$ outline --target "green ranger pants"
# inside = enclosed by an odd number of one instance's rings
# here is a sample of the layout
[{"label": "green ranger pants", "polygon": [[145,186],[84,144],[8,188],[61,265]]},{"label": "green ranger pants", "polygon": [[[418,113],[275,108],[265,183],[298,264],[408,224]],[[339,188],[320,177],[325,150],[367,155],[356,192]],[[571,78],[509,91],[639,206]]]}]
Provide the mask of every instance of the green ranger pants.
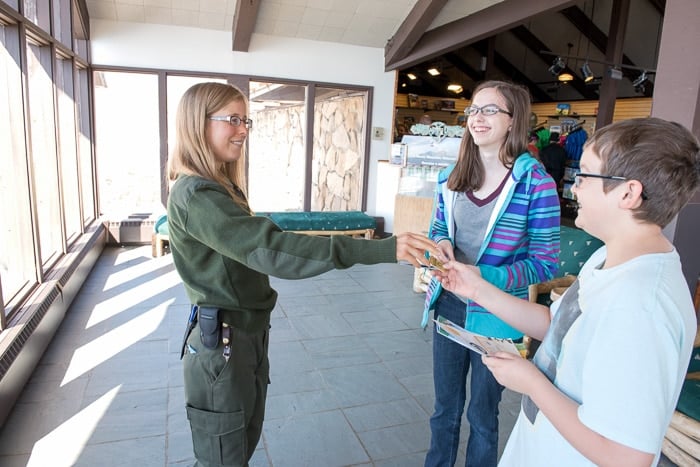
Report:
[{"label": "green ranger pants", "polygon": [[223,356],[223,342],[213,351],[201,345],[198,324],[188,337],[183,361],[186,410],[191,428],[196,467],[220,467],[247,466],[261,436],[264,416],[266,395],[269,382],[269,362],[268,357],[269,329],[251,334],[232,327],[231,354],[228,362]]}]

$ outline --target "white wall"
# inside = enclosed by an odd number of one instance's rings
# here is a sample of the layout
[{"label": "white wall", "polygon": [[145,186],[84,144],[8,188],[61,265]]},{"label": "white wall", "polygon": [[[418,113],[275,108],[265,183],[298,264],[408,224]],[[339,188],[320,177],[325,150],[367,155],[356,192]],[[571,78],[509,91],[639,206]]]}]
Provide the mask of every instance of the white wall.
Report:
[{"label": "white wall", "polygon": [[371,139],[367,210],[368,214],[385,216],[385,229],[391,230],[393,214],[393,200],[378,199],[377,161],[389,159],[392,122],[394,111],[395,72],[384,72],[384,49],[256,34],[252,36],[248,53],[231,51],[232,32],[173,26],[91,20],[91,58],[94,65],[225,73],[361,85],[374,87],[372,119],[371,126],[385,129],[383,140]]}]

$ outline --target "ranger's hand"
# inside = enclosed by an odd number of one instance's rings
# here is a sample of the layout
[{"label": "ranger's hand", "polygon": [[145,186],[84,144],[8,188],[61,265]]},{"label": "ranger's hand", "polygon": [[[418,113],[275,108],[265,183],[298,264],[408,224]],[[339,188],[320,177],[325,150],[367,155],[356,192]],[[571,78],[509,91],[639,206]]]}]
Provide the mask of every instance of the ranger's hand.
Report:
[{"label": "ranger's hand", "polygon": [[407,232],[397,235],[397,242],[396,251],[397,261],[407,261],[415,267],[420,267],[428,263],[425,253],[427,251],[432,255],[442,260],[444,259],[442,254],[434,241],[423,235]]}]

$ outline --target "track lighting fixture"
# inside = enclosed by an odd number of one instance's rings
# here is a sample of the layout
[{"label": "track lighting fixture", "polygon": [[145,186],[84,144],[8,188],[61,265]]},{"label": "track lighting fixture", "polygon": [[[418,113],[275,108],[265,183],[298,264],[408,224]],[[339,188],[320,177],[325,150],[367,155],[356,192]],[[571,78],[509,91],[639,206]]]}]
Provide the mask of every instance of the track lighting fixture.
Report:
[{"label": "track lighting fixture", "polygon": [[551,55],[556,57],[549,70],[554,76],[558,76],[562,72],[566,65],[563,59],[580,60],[584,61],[581,72],[586,83],[593,81],[595,77],[591,71],[589,63],[599,63],[607,66],[606,74],[610,78],[616,80],[622,80],[624,76],[622,69],[628,70],[630,69],[643,71],[632,84],[641,88],[644,84],[648,82],[648,74],[656,74],[656,70],[647,68],[640,68],[619,63],[590,59],[587,57],[576,56],[568,54],[556,54],[547,50],[541,50],[540,54]]},{"label": "track lighting fixture", "polygon": [[632,84],[635,90],[635,92],[640,93],[644,93],[645,91],[645,84],[648,80],[648,78],[646,70],[644,70],[633,82]]},{"label": "track lighting fixture", "polygon": [[454,83],[452,83],[447,86],[447,90],[452,92],[456,94],[463,92],[463,88],[460,84]]},{"label": "track lighting fixture", "polygon": [[561,57],[556,57],[552,64],[549,68],[549,72],[554,76],[558,76],[564,69],[566,67],[565,63]]},{"label": "track lighting fixture", "polygon": [[591,82],[595,77],[592,71],[588,62],[589,61],[585,61],[581,68],[581,72],[584,79],[584,82],[587,83]]},{"label": "track lighting fixture", "polygon": [[608,73],[610,78],[616,80],[620,80],[623,78],[623,74],[620,68],[609,68]]},{"label": "track lighting fixture", "polygon": [[571,81],[573,81],[574,78],[572,74],[568,73],[562,73],[557,76],[558,81],[559,81],[563,83],[567,83]]}]

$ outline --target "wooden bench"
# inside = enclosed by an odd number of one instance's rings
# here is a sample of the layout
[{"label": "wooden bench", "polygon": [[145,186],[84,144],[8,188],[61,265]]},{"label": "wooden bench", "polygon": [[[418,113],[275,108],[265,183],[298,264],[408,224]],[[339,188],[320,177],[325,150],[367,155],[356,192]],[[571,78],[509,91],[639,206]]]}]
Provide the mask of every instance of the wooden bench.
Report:
[{"label": "wooden bench", "polygon": [[157,257],[162,256],[169,251],[169,234],[167,220],[167,215],[161,215],[156,221],[154,225],[154,231],[152,235],[152,256]]},{"label": "wooden bench", "polygon": [[[256,213],[260,216],[268,217],[283,230],[301,234],[322,236],[345,235],[373,239],[377,221],[372,217],[360,211],[335,211],[329,212],[313,211],[311,212],[276,212]],[[169,238],[167,226],[167,216],[161,216],[154,226],[154,232],[152,238],[152,257],[158,257],[168,252]]]},{"label": "wooden bench", "polygon": [[326,236],[341,235],[359,236],[369,239],[373,239],[377,221],[372,217],[360,211],[312,211],[310,212],[267,212],[257,213],[257,215],[268,217],[283,230],[301,234]]}]

